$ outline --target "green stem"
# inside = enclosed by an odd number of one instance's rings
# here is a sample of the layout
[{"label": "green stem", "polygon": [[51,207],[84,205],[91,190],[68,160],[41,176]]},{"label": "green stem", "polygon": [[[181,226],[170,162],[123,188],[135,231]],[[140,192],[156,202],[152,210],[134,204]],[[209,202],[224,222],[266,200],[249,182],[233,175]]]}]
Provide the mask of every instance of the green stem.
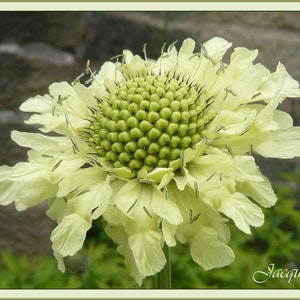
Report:
[{"label": "green stem", "polygon": [[171,289],[171,256],[170,249],[166,244],[163,249],[166,259],[166,264],[162,270],[155,276],[155,287],[159,289]]},{"label": "green stem", "polygon": [[80,278],[82,283],[82,288],[84,289],[88,289],[88,286],[86,278],[86,274],[84,272],[80,274]]}]

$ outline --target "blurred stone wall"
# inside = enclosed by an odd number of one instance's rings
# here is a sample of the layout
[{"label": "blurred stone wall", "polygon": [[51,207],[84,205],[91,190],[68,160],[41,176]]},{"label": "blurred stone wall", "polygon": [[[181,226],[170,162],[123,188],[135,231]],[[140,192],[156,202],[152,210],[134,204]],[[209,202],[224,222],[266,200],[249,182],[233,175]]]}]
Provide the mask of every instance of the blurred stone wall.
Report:
[{"label": "blurred stone wall", "polygon": [[[259,49],[258,61],[274,71],[279,60],[296,80],[300,81],[300,12],[0,12],[0,164],[12,165],[19,161],[26,160],[26,149],[19,149],[9,138],[11,129],[30,130],[23,125],[26,115],[19,112],[18,107],[28,97],[47,93],[48,85],[55,81],[71,81],[83,71],[87,60],[89,59],[93,70],[97,70],[103,62],[127,49],[141,55],[144,43],[147,43],[147,56],[155,58],[159,56],[162,43],[166,41],[170,43],[178,39],[179,46],[185,37],[192,37],[200,44],[214,36],[221,36],[232,42],[234,47],[243,46],[252,49]],[[49,236],[54,224],[44,216],[45,204],[18,214],[12,206],[4,207],[0,206],[0,252],[4,250],[12,250],[26,253],[30,255],[50,253]],[[296,171],[299,165],[299,160],[280,161],[260,159],[264,173],[275,180],[274,174],[280,170]],[[300,125],[299,99],[284,104],[282,108],[292,114],[296,125]]]}]

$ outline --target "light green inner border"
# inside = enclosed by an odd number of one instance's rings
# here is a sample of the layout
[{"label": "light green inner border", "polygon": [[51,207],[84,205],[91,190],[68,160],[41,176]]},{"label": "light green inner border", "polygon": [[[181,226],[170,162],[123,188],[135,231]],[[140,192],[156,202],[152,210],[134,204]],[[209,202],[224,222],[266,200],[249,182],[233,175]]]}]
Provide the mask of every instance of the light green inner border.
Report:
[{"label": "light green inner border", "polygon": [[104,2],[108,3],[113,2],[140,2],[144,3],[161,2],[170,2],[183,3],[187,2],[198,3],[204,2],[208,3],[215,2],[220,2],[224,3],[228,2],[245,3],[251,3],[253,2],[258,3],[267,2],[265,3],[280,2],[285,3],[287,6],[289,2],[290,3],[300,2],[300,0],[290,0],[286,1],[280,0],[263,0],[265,1],[255,0],[250,1],[242,0],[233,0],[229,1],[221,0],[212,0],[208,1],[202,0],[189,0],[185,1],[179,0],[157,0],[143,1],[133,0],[129,1],[125,0],[89,0],[85,1],[81,0],[62,0],[64,1],[56,0],[43,1],[33,0],[29,1],[23,0],[0,0],[0,2],[16,2],[14,3],[21,2],[37,2],[41,3],[54,2],[83,2],[81,3],[90,2],[100,2],[98,3]]}]

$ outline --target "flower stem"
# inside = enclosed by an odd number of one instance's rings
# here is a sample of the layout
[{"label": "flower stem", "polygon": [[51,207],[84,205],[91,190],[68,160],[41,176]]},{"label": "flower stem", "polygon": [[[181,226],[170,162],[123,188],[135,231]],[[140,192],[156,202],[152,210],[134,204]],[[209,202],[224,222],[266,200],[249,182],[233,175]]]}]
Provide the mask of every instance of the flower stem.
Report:
[{"label": "flower stem", "polygon": [[88,286],[86,278],[86,274],[85,273],[81,273],[80,276],[80,277],[82,284],[82,288],[84,289],[88,289]]},{"label": "flower stem", "polygon": [[162,270],[156,275],[156,283],[155,281],[156,288],[161,289],[171,289],[171,257],[170,248],[166,245],[165,244],[163,249],[166,259],[166,264]]}]

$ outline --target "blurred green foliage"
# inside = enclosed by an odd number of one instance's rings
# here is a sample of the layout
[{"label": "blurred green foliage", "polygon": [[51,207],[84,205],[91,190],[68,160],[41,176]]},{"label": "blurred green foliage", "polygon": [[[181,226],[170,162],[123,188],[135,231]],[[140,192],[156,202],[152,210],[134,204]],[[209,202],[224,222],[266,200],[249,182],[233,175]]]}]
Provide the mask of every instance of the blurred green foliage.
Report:
[{"label": "blurred green foliage", "polygon": [[[300,190],[299,186],[300,180],[300,174],[281,173],[283,183],[274,187],[275,191],[278,196],[278,203],[272,208],[264,209],[265,217],[265,223],[262,227],[252,229],[252,235],[246,235],[235,228],[233,224],[229,223],[232,234],[230,245],[234,250],[236,257],[233,263],[229,266],[209,271],[204,271],[191,260],[188,245],[177,245],[172,250],[172,276],[173,288],[229,288],[233,289],[248,288],[300,288],[300,277],[289,280],[285,278],[271,278],[262,284],[255,283],[252,277],[254,272],[259,271],[267,272],[267,266],[271,263],[275,263],[275,268],[300,269]],[[63,275],[58,269],[54,257],[40,256],[29,258],[24,255],[5,252],[0,256],[0,288],[133,288],[139,288],[134,280],[128,275],[123,263],[123,258],[116,252],[116,247],[110,239],[100,230],[101,224],[89,235],[85,250],[67,262],[69,272]],[[147,278],[143,284],[142,288],[152,288],[152,278]]]}]

